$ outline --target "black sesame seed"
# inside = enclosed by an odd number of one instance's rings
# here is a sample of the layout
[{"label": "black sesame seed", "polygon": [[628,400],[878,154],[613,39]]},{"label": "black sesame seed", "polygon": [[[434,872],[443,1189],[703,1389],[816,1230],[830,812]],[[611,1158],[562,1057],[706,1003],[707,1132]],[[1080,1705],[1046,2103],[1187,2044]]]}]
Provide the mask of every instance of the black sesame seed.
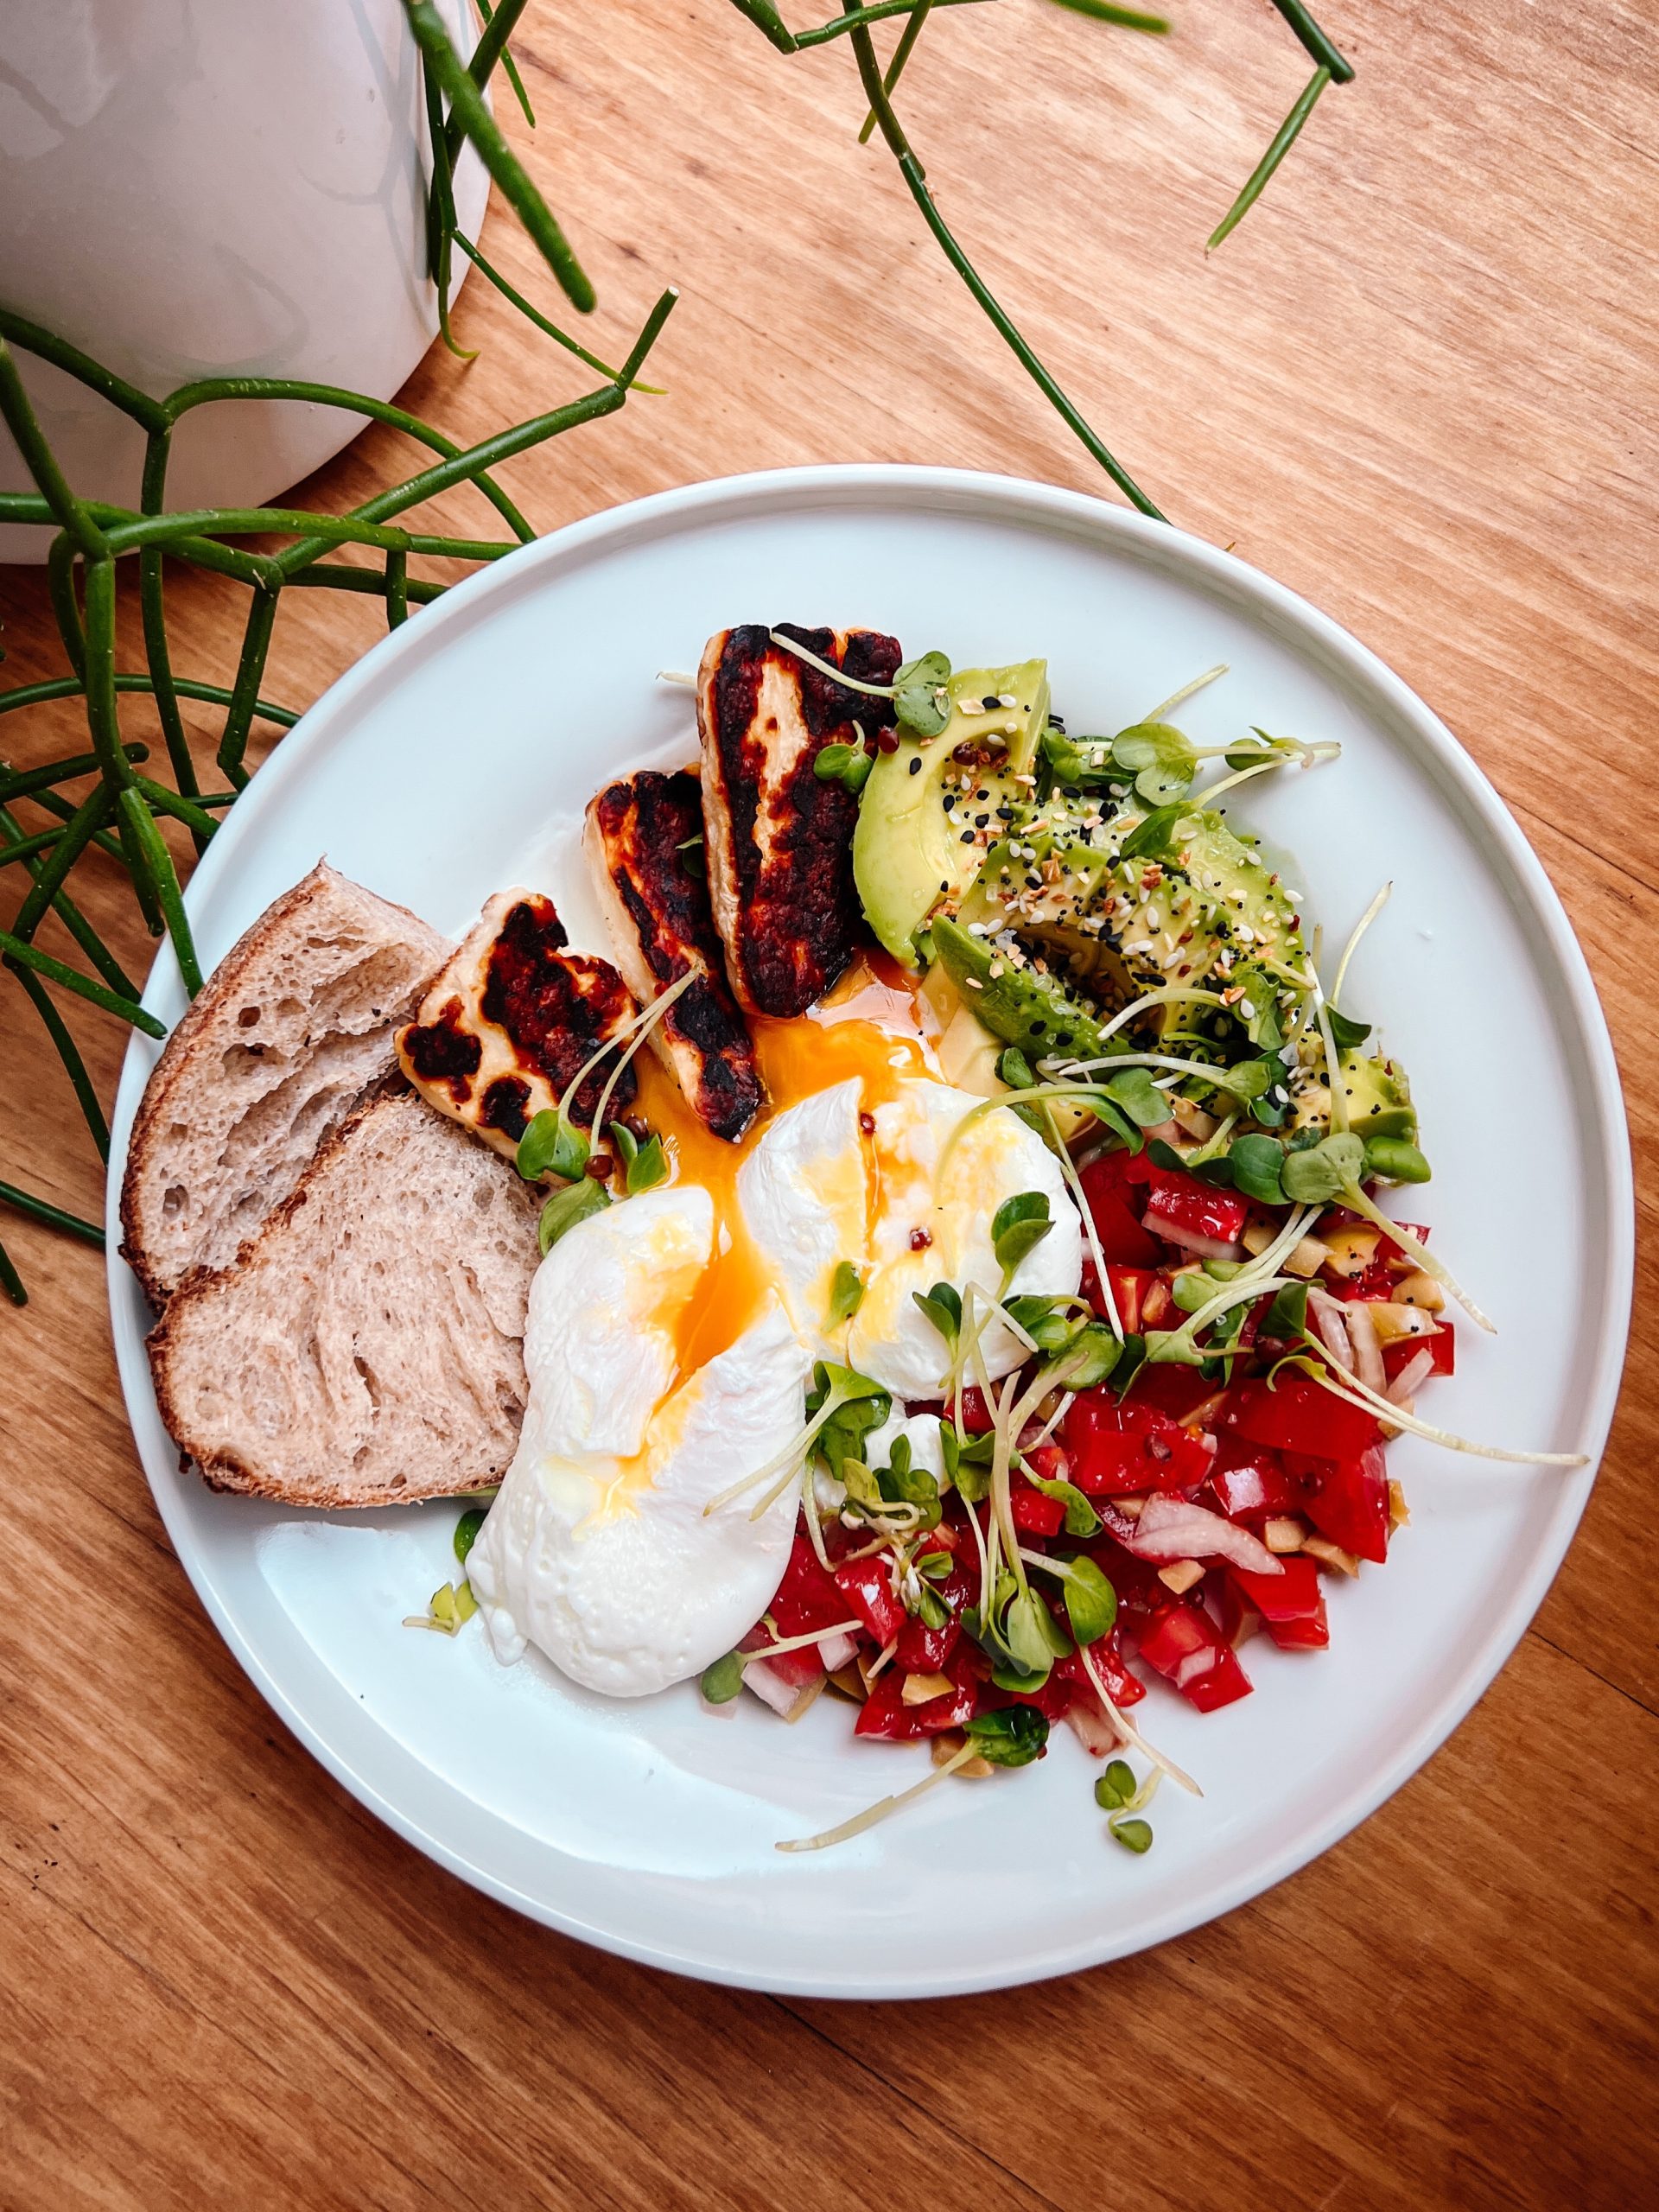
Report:
[{"label": "black sesame seed", "polygon": [[920,772],[923,764],[920,756],[917,755],[912,759],[909,764],[909,773],[913,776]]}]

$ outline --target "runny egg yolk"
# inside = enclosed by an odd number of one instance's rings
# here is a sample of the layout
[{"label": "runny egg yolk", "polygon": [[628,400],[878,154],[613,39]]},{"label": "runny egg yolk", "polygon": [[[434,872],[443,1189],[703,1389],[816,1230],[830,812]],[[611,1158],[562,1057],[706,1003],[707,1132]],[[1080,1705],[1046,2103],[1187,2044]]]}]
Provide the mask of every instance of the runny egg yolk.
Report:
[{"label": "runny egg yolk", "polygon": [[806,1016],[787,1021],[752,1016],[750,1025],[770,1106],[735,1146],[714,1136],[689,1107],[671,1078],[648,1051],[638,1055],[639,1111],[663,1140],[674,1180],[702,1185],[714,1198],[717,1252],[691,1300],[681,1311],[677,1325],[677,1370],[685,1376],[730,1346],[757,1318],[772,1281],[748,1234],[735,1188],[738,1171],[774,1116],[835,1084],[855,1077],[861,1084],[863,1180],[860,1190],[850,1161],[826,1166],[825,1206],[835,1214],[861,1201],[867,1232],[880,1211],[884,1166],[868,1122],[878,1107],[897,1097],[903,1081],[936,1074],[914,985],[896,963],[874,956],[855,961],[836,988]]}]

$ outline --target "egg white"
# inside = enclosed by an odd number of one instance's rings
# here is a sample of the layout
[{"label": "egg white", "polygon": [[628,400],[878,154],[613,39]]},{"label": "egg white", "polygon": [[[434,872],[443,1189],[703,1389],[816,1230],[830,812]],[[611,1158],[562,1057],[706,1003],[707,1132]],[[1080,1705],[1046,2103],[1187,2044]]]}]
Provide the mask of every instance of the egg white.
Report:
[{"label": "egg white", "polygon": [[[901,1081],[894,1096],[874,1107],[872,1155],[867,1161],[858,1128],[860,1086],[850,1081],[815,1095],[776,1117],[737,1179],[746,1225],[798,1329],[817,1356],[840,1358],[906,1401],[941,1396],[950,1362],[946,1344],[913,1300],[944,1281],[963,1294],[971,1284],[994,1306],[1001,1280],[990,1236],[995,1213],[1006,1198],[1035,1190],[1048,1198],[1052,1229],[1014,1271],[1009,1293],[1072,1296],[1080,1287],[1083,1248],[1081,1224],[1058,1162],[1036,1133],[1010,1111],[986,1114],[966,1130],[939,1171],[945,1141],[981,1099],[929,1077]],[[829,1287],[840,1261],[856,1266],[865,1287],[851,1323],[828,1325]],[[992,1321],[981,1339],[985,1371],[993,1381],[1019,1366],[1026,1353],[1008,1329]]]},{"label": "egg white", "polygon": [[775,1297],[733,1345],[674,1387],[673,1329],[714,1250],[714,1210],[709,1193],[693,1185],[643,1194],[582,1221],[554,1247],[533,1282],[524,1352],[531,1391],[518,1452],[468,1557],[468,1573],[493,1649],[503,1661],[517,1660],[531,1642],[575,1681],[613,1696],[644,1696],[699,1672],[732,1647],[771,1603],[789,1556],[797,1515],[792,1488],[753,1521],[748,1496],[709,1516],[703,1507],[747,1471],[761,1469],[799,1432],[809,1357]]}]

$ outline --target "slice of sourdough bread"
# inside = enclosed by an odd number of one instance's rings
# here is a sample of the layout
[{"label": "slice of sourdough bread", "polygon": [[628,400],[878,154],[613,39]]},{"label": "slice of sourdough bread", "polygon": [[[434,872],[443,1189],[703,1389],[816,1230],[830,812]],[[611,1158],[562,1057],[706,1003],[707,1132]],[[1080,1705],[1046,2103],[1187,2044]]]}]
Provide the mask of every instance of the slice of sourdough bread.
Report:
[{"label": "slice of sourdough bread", "polygon": [[496,1154],[429,1108],[398,1080],[363,1103],[327,1140],[305,1177],[227,1270],[194,1273],[171,1298],[149,1344],[157,1398],[167,1428],[213,1485],[309,1506],[377,1506],[453,1494],[499,1481],[513,1455],[527,1393],[522,1345],[531,1278],[538,1262],[537,1218],[542,1197]]},{"label": "slice of sourdough bread", "polygon": [[123,1250],[153,1303],[161,1306],[194,1268],[221,1269],[296,1188],[321,1143],[369,1088],[394,1069],[393,1036],[452,949],[448,940],[416,917],[322,864],[277,899],[227,954],[173,1032],[152,1074],[133,1127],[122,1192]]}]

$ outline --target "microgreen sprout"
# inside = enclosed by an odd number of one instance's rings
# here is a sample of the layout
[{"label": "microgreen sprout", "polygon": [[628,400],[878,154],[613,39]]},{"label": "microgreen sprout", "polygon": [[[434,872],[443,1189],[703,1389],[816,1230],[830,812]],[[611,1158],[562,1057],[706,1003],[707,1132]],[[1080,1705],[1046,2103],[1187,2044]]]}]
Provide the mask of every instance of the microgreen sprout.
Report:
[{"label": "microgreen sprout", "polygon": [[1002,1274],[998,1297],[1005,1296],[1012,1280],[1024,1259],[1050,1234],[1053,1225],[1048,1197],[1041,1192],[1032,1191],[1012,1196],[1000,1205],[992,1221],[993,1253]]},{"label": "microgreen sprout", "polygon": [[1329,1393],[1374,1415],[1382,1422],[1466,1455],[1508,1464],[1546,1465],[1573,1469],[1589,1464],[1585,1454],[1521,1451],[1478,1444],[1423,1421],[1364,1383],[1344,1364],[1340,1364],[1325,1340],[1304,1332],[1302,1341],[1308,1349],[1300,1363],[1300,1370]]},{"label": "microgreen sprout", "polygon": [[417,1628],[454,1637],[479,1609],[469,1582],[463,1580],[458,1584],[446,1583],[432,1594],[426,1615],[404,1617],[403,1626]]},{"label": "microgreen sprout", "polygon": [[855,1266],[849,1260],[838,1263],[832,1279],[828,1313],[828,1325],[832,1328],[852,1318],[857,1312],[865,1294],[865,1286]]},{"label": "microgreen sprout", "polygon": [[1138,1785],[1133,1770],[1125,1760],[1112,1759],[1096,1780],[1094,1788],[1095,1802],[1103,1811],[1120,1812],[1134,1796]]},{"label": "microgreen sprout", "polygon": [[872,1380],[836,1363],[817,1362],[807,1402],[808,1418],[802,1430],[772,1459],[728,1486],[705,1504],[702,1516],[710,1516],[760,1484],[783,1478],[751,1513],[751,1519],[759,1519],[798,1476],[809,1452],[846,1408],[858,1408],[829,1439],[830,1448],[848,1456],[864,1433],[885,1422],[891,1408],[891,1395]]},{"label": "microgreen sprout", "polygon": [[464,1565],[486,1516],[485,1510],[473,1507],[461,1516],[453,1535],[453,1548],[458,1563]]},{"label": "microgreen sprout", "polygon": [[556,1191],[544,1205],[538,1223],[538,1246],[543,1257],[568,1233],[582,1221],[611,1204],[609,1194],[601,1181],[585,1176]]}]

